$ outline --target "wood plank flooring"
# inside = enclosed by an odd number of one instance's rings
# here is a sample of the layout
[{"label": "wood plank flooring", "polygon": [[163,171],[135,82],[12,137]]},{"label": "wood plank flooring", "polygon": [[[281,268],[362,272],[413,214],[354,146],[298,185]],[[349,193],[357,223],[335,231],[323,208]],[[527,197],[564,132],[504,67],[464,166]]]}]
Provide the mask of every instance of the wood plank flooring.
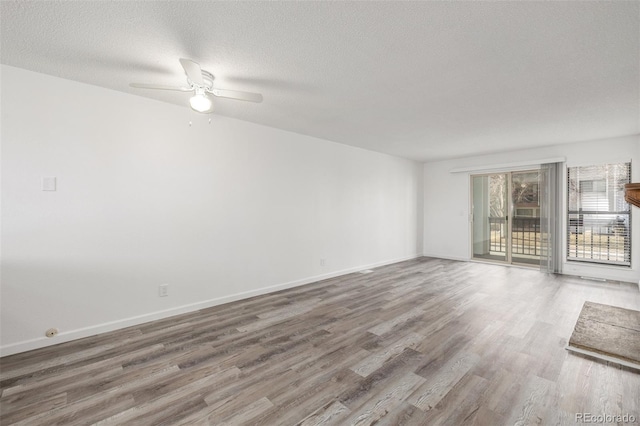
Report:
[{"label": "wood plank flooring", "polygon": [[453,425],[481,425],[576,424],[576,413],[628,415],[640,422],[640,374],[632,370],[570,353],[564,349],[585,300],[640,310],[640,293],[636,285],[620,283],[599,283],[571,277],[552,277],[534,270],[424,258],[379,268],[368,274],[357,273],[30,352],[0,359],[0,424],[5,425]]}]

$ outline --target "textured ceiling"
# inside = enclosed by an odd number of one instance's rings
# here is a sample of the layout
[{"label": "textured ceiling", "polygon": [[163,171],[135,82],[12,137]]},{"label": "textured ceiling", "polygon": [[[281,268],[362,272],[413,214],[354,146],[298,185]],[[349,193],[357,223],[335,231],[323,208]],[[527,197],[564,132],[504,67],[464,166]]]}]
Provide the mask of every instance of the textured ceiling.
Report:
[{"label": "textured ceiling", "polygon": [[190,58],[215,75],[218,88],[260,92],[265,96],[262,104],[220,99],[215,103],[218,114],[417,160],[430,160],[640,133],[640,2],[251,2],[121,2],[1,1],[1,63],[186,106],[189,94],[129,88],[130,81],[177,85],[185,81],[178,57]]}]

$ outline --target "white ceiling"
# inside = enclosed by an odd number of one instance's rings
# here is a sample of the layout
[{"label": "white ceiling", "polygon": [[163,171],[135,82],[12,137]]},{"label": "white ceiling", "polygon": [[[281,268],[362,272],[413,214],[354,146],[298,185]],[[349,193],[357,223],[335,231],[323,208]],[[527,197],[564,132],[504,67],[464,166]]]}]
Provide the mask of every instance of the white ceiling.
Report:
[{"label": "white ceiling", "polygon": [[189,94],[129,88],[130,81],[180,85],[185,77],[177,58],[190,58],[215,75],[218,88],[260,92],[265,96],[262,104],[220,99],[215,106],[218,114],[416,160],[430,160],[640,133],[640,2],[518,2],[179,2],[1,1],[1,63],[187,106]]}]

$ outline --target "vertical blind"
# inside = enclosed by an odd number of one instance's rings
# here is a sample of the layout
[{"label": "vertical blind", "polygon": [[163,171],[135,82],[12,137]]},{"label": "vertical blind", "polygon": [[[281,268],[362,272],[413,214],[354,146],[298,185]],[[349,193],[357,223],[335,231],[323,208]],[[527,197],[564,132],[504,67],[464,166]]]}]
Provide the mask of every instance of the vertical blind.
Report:
[{"label": "vertical blind", "polygon": [[630,266],[631,256],[631,222],[630,205],[624,201],[624,185],[631,182],[631,163],[618,163],[593,166],[568,167],[567,260]]},{"label": "vertical blind", "polygon": [[541,271],[548,273],[557,273],[561,272],[562,256],[560,247],[562,237],[559,231],[559,222],[562,215],[559,209],[561,205],[561,189],[562,181],[561,177],[563,163],[547,163],[541,165],[540,174],[540,189],[539,193],[540,207],[540,238],[541,242],[540,265]]}]

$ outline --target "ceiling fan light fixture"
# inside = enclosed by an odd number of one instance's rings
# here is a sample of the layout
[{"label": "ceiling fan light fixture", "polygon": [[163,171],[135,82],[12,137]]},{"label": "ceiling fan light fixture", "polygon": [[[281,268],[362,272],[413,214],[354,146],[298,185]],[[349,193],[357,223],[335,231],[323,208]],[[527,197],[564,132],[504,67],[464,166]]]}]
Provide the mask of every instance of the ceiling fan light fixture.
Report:
[{"label": "ceiling fan light fixture", "polygon": [[189,102],[192,109],[197,112],[203,113],[207,113],[212,111],[212,101],[210,97],[206,93],[203,89],[196,89],[195,95],[190,98]]}]

